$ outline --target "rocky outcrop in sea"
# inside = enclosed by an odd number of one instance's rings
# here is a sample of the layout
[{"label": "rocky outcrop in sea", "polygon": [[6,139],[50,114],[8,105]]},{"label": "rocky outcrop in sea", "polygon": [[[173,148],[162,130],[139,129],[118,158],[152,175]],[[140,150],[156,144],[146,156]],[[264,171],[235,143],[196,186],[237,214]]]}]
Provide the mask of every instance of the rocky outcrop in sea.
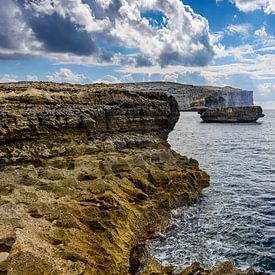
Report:
[{"label": "rocky outcrop in sea", "polygon": [[134,274],[140,269],[144,243],[158,228],[166,223],[171,209],[181,205],[191,203],[209,183],[209,176],[199,169],[197,161],[180,155],[172,150],[166,140],[169,133],[173,128],[179,117],[178,104],[172,96],[158,92],[146,92],[130,91],[125,88],[106,85],[77,85],[46,83],[26,83],[0,84],[0,253],[0,273],[12,275],[54,274]]},{"label": "rocky outcrop in sea", "polygon": [[260,118],[264,117],[263,111],[261,107],[259,106],[247,106],[245,107],[236,107],[220,108],[214,109],[208,108],[204,109],[204,108],[199,111],[201,117],[204,122],[211,122],[232,123],[248,123],[255,122]]}]

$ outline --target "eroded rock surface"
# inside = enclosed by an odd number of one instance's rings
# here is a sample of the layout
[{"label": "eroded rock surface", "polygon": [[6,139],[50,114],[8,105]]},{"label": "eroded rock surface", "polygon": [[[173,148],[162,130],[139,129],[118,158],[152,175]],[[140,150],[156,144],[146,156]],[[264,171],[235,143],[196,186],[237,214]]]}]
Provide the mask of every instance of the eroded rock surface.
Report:
[{"label": "eroded rock surface", "polygon": [[196,161],[182,156],[172,151],[166,141],[167,135],[173,128],[179,116],[177,104],[173,97],[157,92],[145,93],[131,92],[122,88],[103,85],[85,86],[47,83],[0,84],[0,259],[0,274],[21,275],[46,274],[133,274],[139,270],[140,248],[145,239],[165,221],[171,208],[191,202],[209,182],[208,174],[200,170]]}]

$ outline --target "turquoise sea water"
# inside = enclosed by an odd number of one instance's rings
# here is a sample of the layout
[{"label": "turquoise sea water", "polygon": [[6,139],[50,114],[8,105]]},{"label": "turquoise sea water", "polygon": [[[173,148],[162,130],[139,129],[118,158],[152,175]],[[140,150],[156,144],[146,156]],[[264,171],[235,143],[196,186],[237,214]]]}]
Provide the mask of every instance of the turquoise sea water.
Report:
[{"label": "turquoise sea water", "polygon": [[237,266],[243,269],[251,266],[257,270],[275,274],[275,111],[265,110],[266,117],[253,124],[228,124],[202,123],[198,114],[194,113],[181,113],[181,117],[174,130],[169,137],[169,142],[174,150],[184,155],[197,159],[202,169],[206,170],[211,175],[211,186],[204,190],[200,198],[191,207],[184,207],[173,211],[171,226],[165,231],[161,233],[162,237],[155,240],[150,244],[151,253],[164,264],[180,268],[188,265],[197,260],[207,267],[218,264],[226,260],[234,261]]}]

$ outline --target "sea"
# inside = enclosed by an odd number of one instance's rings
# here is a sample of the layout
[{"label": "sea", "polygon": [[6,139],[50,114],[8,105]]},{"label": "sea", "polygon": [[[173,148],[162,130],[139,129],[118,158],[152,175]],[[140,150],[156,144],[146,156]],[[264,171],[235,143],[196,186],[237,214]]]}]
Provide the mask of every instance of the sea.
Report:
[{"label": "sea", "polygon": [[208,172],[211,178],[210,188],[205,188],[200,197],[190,206],[177,209],[172,212],[172,217],[170,226],[160,233],[160,237],[150,242],[149,247],[151,254],[164,265],[173,266],[177,271],[195,262],[200,262],[205,269],[228,260],[234,262],[236,266],[243,270],[251,266],[257,271],[275,275],[275,110],[264,110],[266,116],[255,123],[233,123],[229,124],[215,123],[205,123],[201,121],[200,116],[196,113],[185,112],[181,114],[180,118],[174,129],[169,136],[169,142],[174,150],[181,154],[198,160],[202,169]]}]

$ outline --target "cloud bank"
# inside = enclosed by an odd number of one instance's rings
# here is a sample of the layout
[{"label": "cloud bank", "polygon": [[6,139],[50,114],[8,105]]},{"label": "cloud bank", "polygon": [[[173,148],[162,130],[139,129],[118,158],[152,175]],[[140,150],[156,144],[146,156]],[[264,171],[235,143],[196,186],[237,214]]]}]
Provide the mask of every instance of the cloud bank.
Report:
[{"label": "cloud bank", "polygon": [[47,77],[49,81],[56,82],[63,82],[78,83],[82,83],[86,78],[84,75],[80,74],[78,74],[67,68],[60,68],[59,71],[56,72],[48,75]]},{"label": "cloud bank", "polygon": [[263,9],[265,13],[270,14],[275,14],[275,1],[273,0],[230,0],[235,4],[238,9],[244,12],[251,12],[259,9]]},{"label": "cloud bank", "polygon": [[211,42],[208,23],[206,19],[194,13],[190,7],[185,5],[179,0],[137,0],[56,0],[0,0],[0,59],[12,59],[33,56],[44,56],[62,62],[126,65],[135,66],[154,66],[159,65],[163,67],[170,65],[203,66],[209,63],[214,55],[213,46]]}]

